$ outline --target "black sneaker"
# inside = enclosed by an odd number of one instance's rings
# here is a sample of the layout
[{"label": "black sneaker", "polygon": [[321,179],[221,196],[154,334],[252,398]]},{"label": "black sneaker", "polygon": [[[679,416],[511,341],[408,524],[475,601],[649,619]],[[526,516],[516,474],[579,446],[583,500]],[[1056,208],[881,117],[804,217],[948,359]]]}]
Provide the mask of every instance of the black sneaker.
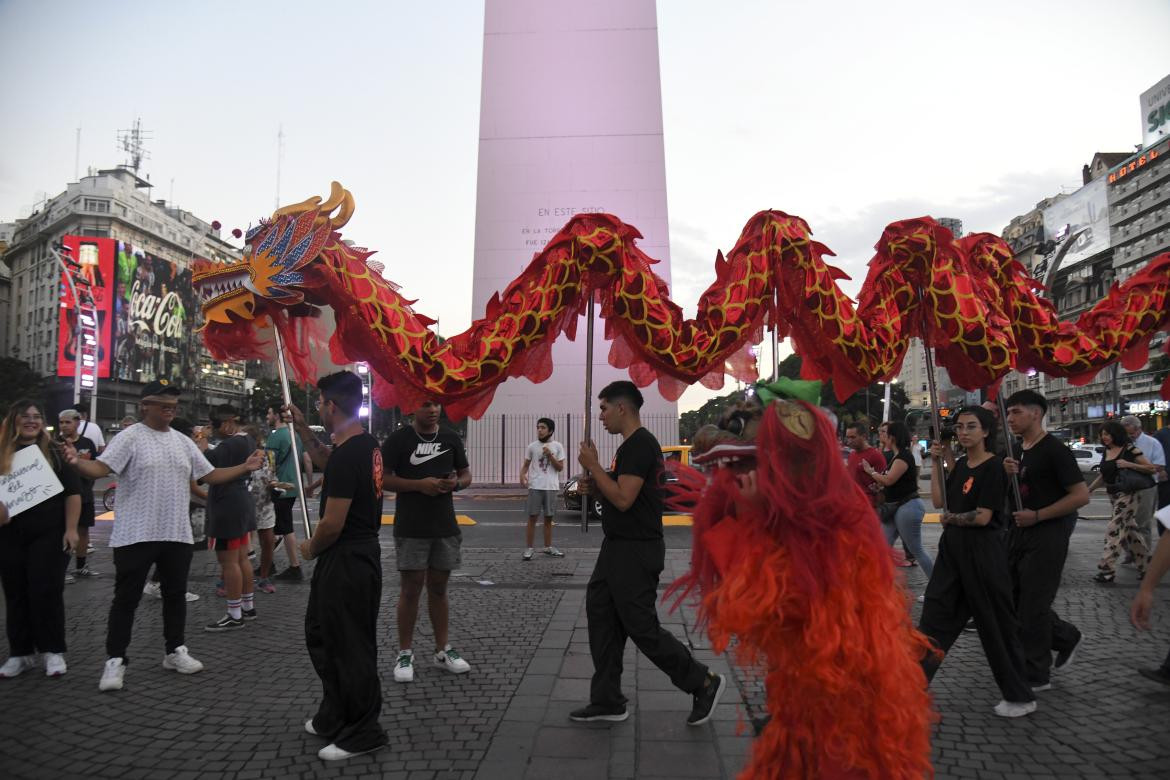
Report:
[{"label": "black sneaker", "polygon": [[204,630],[208,632],[220,632],[244,628],[245,624],[242,618],[240,619],[232,618],[229,614],[225,614],[223,617],[205,626]]},{"label": "black sneaker", "polygon": [[607,721],[612,722],[618,722],[625,721],[629,715],[626,705],[611,705],[589,704],[590,705],[571,712],[569,716],[571,720],[579,722]]},{"label": "black sneaker", "polygon": [[242,620],[247,621],[255,620],[258,616],[255,608],[248,610],[242,610]]},{"label": "black sneaker", "polygon": [[1158,682],[1164,685],[1170,686],[1170,669],[1163,667],[1157,668],[1140,668],[1137,670],[1140,674],[1148,679]]},{"label": "black sneaker", "polygon": [[726,687],[726,680],[723,675],[708,673],[708,677],[701,688],[693,694],[693,708],[686,725],[693,726],[701,725],[709,720],[714,709],[717,705]]},{"label": "black sneaker", "polygon": [[300,566],[294,567],[290,566],[280,573],[274,576],[272,579],[284,581],[303,581],[303,574]]},{"label": "black sneaker", "polygon": [[1053,666],[1054,670],[1060,671],[1069,667],[1073,661],[1082,639],[1082,635],[1078,635],[1076,641],[1071,648],[1057,652]]}]

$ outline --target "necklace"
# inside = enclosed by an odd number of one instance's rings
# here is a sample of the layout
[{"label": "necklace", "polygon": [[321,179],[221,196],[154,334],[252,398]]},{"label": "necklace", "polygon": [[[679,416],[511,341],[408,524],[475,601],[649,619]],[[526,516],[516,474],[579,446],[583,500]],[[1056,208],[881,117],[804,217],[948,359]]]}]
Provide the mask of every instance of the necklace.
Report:
[{"label": "necklace", "polygon": [[422,442],[427,443],[432,443],[436,440],[439,433],[438,428],[433,434],[430,439],[424,438],[422,434],[413,426],[411,426],[414,431],[416,435]]}]

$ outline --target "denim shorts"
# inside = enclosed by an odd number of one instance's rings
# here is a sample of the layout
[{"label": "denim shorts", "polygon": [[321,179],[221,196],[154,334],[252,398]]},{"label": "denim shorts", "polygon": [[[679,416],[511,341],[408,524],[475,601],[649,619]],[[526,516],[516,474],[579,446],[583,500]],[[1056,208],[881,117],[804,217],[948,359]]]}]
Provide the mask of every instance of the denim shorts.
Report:
[{"label": "denim shorts", "polygon": [[397,567],[398,571],[418,571],[428,569],[434,569],[440,571],[453,571],[461,565],[461,533],[447,537],[423,538],[395,537]]}]

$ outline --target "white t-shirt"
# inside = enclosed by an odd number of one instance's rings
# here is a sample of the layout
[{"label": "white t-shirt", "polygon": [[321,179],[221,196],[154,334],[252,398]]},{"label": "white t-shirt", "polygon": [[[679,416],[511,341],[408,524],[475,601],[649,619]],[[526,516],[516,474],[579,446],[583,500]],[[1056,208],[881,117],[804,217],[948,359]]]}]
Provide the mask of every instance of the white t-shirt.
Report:
[{"label": "white t-shirt", "polygon": [[90,439],[99,450],[106,446],[106,441],[99,425],[80,419],[78,429],[80,435]]},{"label": "white t-shirt", "polygon": [[205,477],[213,468],[192,440],[175,430],[158,431],[138,422],[118,433],[97,459],[107,465],[118,477],[114,528],[110,540],[111,548],[149,541],[193,542],[189,514],[190,480]]},{"label": "white t-shirt", "polygon": [[559,489],[560,483],[560,475],[549,458],[544,454],[543,449],[546,444],[549,448],[556,459],[564,464],[565,458],[564,446],[560,443],[551,439],[545,444],[537,440],[527,446],[526,459],[529,463],[528,475],[529,483],[529,489],[555,491]]}]

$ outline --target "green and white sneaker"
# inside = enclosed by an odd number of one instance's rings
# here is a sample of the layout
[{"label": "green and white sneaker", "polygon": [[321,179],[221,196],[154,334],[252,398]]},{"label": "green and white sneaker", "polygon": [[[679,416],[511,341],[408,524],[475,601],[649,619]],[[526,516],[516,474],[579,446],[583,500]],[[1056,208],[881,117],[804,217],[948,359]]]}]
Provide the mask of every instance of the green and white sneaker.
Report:
[{"label": "green and white sneaker", "polygon": [[455,674],[464,674],[470,671],[470,665],[448,644],[444,650],[438,651],[434,654],[434,662],[436,666],[442,667]]},{"label": "green and white sneaker", "polygon": [[409,650],[404,650],[399,652],[395,663],[394,672],[394,681],[401,683],[413,682],[414,677],[413,653]]}]

